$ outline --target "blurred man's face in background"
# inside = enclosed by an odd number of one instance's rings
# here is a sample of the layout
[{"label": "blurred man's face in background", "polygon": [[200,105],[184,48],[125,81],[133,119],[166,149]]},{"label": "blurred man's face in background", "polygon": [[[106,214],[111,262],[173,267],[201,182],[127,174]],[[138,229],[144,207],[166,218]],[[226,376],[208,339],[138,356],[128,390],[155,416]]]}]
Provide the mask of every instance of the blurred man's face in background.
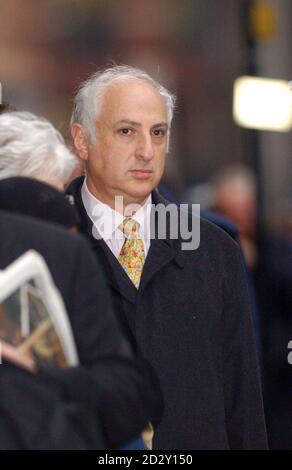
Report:
[{"label": "blurred man's face in background", "polygon": [[253,187],[247,182],[240,178],[234,178],[218,186],[216,190],[216,209],[222,214],[229,218],[232,222],[236,224],[241,235],[253,237],[256,231],[256,219],[257,215],[256,202],[256,197],[255,188]]},{"label": "blurred man's face in background", "polygon": [[116,195],[123,196],[125,205],[132,203],[143,204],[153,189],[158,185],[163,173],[167,146],[167,130],[168,130],[166,109],[164,100],[152,86],[140,80],[129,80],[116,82],[107,88],[103,96],[101,109],[96,122],[96,143],[87,146],[86,156],[76,149],[80,157],[86,160],[87,178],[88,188],[98,199],[114,208],[114,199]]}]

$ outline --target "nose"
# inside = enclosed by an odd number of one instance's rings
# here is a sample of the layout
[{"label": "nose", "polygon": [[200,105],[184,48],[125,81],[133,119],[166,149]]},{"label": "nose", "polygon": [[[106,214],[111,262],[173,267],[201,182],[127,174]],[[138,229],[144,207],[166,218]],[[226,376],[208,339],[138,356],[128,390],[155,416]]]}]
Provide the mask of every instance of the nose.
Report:
[{"label": "nose", "polygon": [[147,134],[142,134],[139,139],[139,142],[137,148],[136,155],[137,157],[146,161],[150,161],[154,156],[154,149],[152,140],[151,135]]}]

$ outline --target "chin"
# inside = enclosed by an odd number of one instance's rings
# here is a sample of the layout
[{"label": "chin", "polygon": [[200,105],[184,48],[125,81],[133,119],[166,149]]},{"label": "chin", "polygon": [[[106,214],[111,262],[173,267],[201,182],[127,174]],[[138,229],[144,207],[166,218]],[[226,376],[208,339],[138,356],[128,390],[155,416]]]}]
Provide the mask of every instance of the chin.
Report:
[{"label": "chin", "polygon": [[139,185],[139,187],[133,188],[125,188],[125,193],[127,196],[127,198],[133,202],[137,202],[139,203],[143,201],[148,198],[148,197],[154,189],[153,184],[142,184],[144,185]]}]

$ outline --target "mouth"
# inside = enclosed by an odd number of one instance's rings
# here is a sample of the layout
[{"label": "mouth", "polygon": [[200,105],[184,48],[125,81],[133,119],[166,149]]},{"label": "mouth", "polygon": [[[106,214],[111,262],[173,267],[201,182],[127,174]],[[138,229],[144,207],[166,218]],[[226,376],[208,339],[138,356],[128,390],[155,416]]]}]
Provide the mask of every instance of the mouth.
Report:
[{"label": "mouth", "polygon": [[139,169],[133,169],[135,170],[131,170],[130,172],[135,178],[140,179],[148,179],[152,176],[153,172],[153,170]]}]

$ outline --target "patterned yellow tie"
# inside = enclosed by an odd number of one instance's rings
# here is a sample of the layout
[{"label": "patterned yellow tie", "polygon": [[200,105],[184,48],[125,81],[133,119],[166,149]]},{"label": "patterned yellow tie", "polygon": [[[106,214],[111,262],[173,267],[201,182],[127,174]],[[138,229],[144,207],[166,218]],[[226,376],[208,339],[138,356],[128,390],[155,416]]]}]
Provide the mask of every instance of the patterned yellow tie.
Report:
[{"label": "patterned yellow tie", "polygon": [[137,289],[139,288],[140,281],[142,273],[145,260],[145,255],[143,242],[138,233],[140,224],[131,218],[125,218],[123,222],[119,227],[119,228],[124,234],[126,238],[118,258],[119,261],[122,266]]},{"label": "patterned yellow tie", "polygon": [[[124,234],[126,238],[118,258],[120,263],[137,289],[139,288],[140,281],[145,260],[145,254],[143,242],[138,233],[140,224],[132,219],[130,218],[125,218],[123,222],[119,227],[119,228]],[[151,451],[154,432],[152,425],[149,421],[142,433],[142,438],[147,448]]]}]

